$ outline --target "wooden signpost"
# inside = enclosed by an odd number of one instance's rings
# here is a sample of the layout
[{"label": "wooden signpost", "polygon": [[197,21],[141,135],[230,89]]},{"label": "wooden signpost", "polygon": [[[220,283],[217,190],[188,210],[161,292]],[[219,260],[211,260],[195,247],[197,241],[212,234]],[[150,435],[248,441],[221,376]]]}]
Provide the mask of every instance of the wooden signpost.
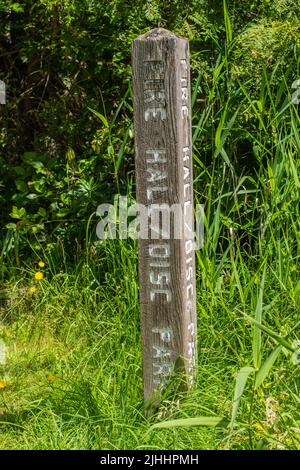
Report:
[{"label": "wooden signpost", "polygon": [[[149,225],[139,238],[139,269],[143,364],[144,397],[146,401],[157,395],[170,381],[170,377],[179,377],[181,384],[192,385],[195,375],[195,341],[196,335],[195,274],[193,195],[191,121],[189,57],[189,41],[159,27],[139,37],[133,43],[133,72],[137,202],[146,208]],[[165,215],[169,209],[169,227]]]}]

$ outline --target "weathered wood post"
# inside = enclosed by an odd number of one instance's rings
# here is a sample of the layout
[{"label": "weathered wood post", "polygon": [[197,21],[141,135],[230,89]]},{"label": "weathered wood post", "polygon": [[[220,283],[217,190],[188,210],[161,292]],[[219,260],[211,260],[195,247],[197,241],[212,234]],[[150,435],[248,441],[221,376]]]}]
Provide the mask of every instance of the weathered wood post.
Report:
[{"label": "weathered wood post", "polygon": [[[135,134],[137,202],[146,207],[148,229],[141,230],[139,242],[139,270],[143,365],[144,397],[146,401],[152,397],[169,382],[170,375],[180,377],[180,381],[188,386],[193,383],[195,372],[195,342],[196,332],[195,283],[195,255],[194,251],[192,153],[189,58],[189,41],[159,27],[133,40],[134,127]],[[164,217],[169,207],[171,215],[169,227]]]}]

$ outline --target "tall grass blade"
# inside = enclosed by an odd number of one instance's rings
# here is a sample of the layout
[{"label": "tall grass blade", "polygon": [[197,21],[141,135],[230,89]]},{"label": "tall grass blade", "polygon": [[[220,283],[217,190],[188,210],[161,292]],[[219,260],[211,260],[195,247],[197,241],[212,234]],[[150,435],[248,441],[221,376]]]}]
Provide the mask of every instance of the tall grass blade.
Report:
[{"label": "tall grass blade", "polygon": [[109,128],[109,124],[107,120],[104,115],[103,115],[97,111],[89,107],[87,108],[98,118],[99,118],[106,128]]},{"label": "tall grass blade", "polygon": [[226,37],[227,45],[229,45],[232,41],[232,29],[231,22],[228,11],[227,4],[226,0],[223,0],[224,17],[226,33]]},{"label": "tall grass blade", "polygon": [[256,371],[253,367],[243,367],[239,372],[236,379],[232,409],[232,412],[230,424],[230,432],[232,432],[233,428],[236,418],[241,398],[248,378],[251,373]]},{"label": "tall grass blade", "polygon": [[257,327],[257,323],[259,326],[262,322],[262,315],[263,297],[265,277],[265,266],[263,273],[260,286],[258,299],[255,312],[255,318],[256,322],[254,326],[253,337],[252,348],[253,346],[253,363],[255,368],[259,370],[261,363],[262,352],[261,329]]},{"label": "tall grass blade", "polygon": [[266,333],[284,347],[288,350],[292,352],[295,352],[295,348],[284,338],[269,328],[259,323],[252,317],[248,315],[241,311],[239,312],[248,320],[259,328]]},{"label": "tall grass blade", "polygon": [[280,345],[274,349],[263,364],[259,370],[256,375],[255,382],[255,388],[257,388],[261,385],[268,375],[271,369],[277,358],[282,350],[282,346]]},{"label": "tall grass blade", "polygon": [[202,416],[203,417],[190,418],[171,420],[158,423],[152,426],[149,431],[156,429],[181,427],[200,426],[206,426],[213,427],[222,426],[226,426],[227,422],[222,417]]}]

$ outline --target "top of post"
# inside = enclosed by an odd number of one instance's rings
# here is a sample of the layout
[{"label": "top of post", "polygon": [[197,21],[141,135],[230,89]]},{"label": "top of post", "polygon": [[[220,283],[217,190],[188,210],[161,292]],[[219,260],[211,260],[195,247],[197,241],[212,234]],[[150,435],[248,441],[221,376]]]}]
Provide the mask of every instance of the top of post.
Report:
[{"label": "top of post", "polygon": [[171,39],[184,39],[184,38],[166,29],[162,28],[155,28],[139,36],[134,40],[137,41],[149,41],[153,40],[158,41],[156,40]]}]

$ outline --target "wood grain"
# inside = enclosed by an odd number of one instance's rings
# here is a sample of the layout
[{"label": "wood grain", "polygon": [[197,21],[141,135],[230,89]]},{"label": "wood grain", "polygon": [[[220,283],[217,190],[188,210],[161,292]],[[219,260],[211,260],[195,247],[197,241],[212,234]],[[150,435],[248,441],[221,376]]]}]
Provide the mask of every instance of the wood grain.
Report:
[{"label": "wood grain", "polygon": [[188,226],[193,228],[193,190],[189,55],[189,41],[159,27],[134,40],[132,57],[133,67],[134,111],[137,202],[144,205],[149,209],[156,204],[179,204],[182,210],[182,218],[171,218],[169,239],[151,229],[147,231],[148,238],[139,239],[139,270],[143,365],[144,397],[146,401],[151,398],[169,383],[171,375],[186,381],[187,386],[192,385],[195,375],[196,339],[195,276],[195,255],[192,246],[192,238],[189,233],[180,239],[175,238],[175,232]]}]

